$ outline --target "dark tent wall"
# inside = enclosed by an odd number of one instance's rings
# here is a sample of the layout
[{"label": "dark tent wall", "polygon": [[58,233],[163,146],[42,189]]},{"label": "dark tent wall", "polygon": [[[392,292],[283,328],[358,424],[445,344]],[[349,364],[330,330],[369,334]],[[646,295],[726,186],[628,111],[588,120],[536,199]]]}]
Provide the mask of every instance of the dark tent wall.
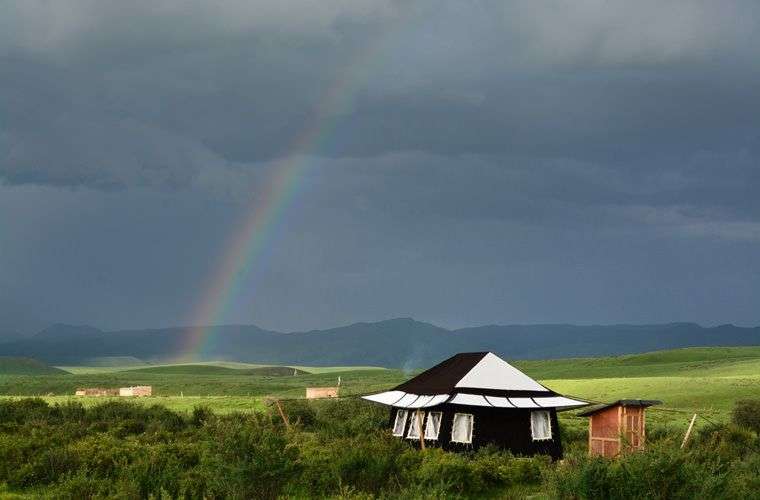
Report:
[{"label": "dark tent wall", "polygon": [[[520,456],[547,455],[558,461],[563,455],[556,409],[540,409],[549,412],[551,424],[551,439],[543,440],[533,440],[531,428],[531,411],[536,411],[529,409],[499,408],[443,404],[438,406],[423,409],[426,415],[430,412],[442,412],[442,420],[437,440],[425,439],[426,447],[440,447],[446,450],[455,451],[475,450],[483,446],[491,444]],[[474,418],[471,444],[451,442],[453,420],[456,413],[472,414]],[[418,439],[407,439],[411,418],[415,418],[415,409],[407,410],[412,417],[407,417],[403,439],[413,443],[418,443]],[[391,408],[389,426],[393,428],[397,412],[405,409]]]}]

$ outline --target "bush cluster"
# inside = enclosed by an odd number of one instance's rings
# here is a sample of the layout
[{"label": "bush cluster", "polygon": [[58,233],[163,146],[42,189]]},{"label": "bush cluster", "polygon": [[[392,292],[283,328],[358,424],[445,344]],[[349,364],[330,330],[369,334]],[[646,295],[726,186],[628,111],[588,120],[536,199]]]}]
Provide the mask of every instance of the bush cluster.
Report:
[{"label": "bush cluster", "polygon": [[566,499],[688,499],[699,498],[722,499],[760,499],[760,439],[745,428],[730,424],[710,425],[699,431],[685,450],[680,449],[680,435],[669,435],[650,442],[646,451],[626,454],[614,459],[590,457],[586,454],[575,454],[556,467],[545,469],[548,488],[553,498]]},{"label": "bush cluster", "polygon": [[292,401],[284,404],[289,423],[283,422],[278,412],[220,415],[200,406],[189,414],[178,414],[158,405],[148,407],[129,402],[109,402],[87,409],[77,403],[50,405],[38,398],[0,402],[0,493],[16,492],[45,497],[81,499],[110,498],[266,499],[287,497],[380,498],[516,498],[544,493],[550,498],[573,499],[760,498],[760,440],[750,419],[743,417],[751,405],[742,402],[734,413],[735,423],[708,426],[695,433],[686,450],[678,448],[683,435],[652,429],[647,450],[613,459],[587,457],[581,420],[561,429],[567,452],[565,461],[554,464],[546,457],[520,458],[492,447],[470,453],[448,453],[434,447],[421,451],[390,435],[387,410],[356,400],[306,402]]},{"label": "bush cluster", "polygon": [[197,408],[189,415],[178,414],[158,405],[147,407],[128,402],[110,402],[87,409],[78,404],[50,405],[39,399],[0,402],[0,484],[13,491],[32,491],[59,498],[215,498],[340,497],[365,497],[408,498],[452,496],[470,497],[524,485],[538,486],[547,458],[520,459],[491,448],[468,455],[454,454],[432,448],[420,453],[406,442],[389,436],[387,410],[359,401],[288,402],[285,407],[290,426],[286,426],[277,412],[246,414],[216,415],[207,408]]},{"label": "bush cluster", "polygon": [[760,435],[760,399],[751,399],[749,400],[741,400],[737,402],[732,413],[732,419],[735,424],[749,429]]}]

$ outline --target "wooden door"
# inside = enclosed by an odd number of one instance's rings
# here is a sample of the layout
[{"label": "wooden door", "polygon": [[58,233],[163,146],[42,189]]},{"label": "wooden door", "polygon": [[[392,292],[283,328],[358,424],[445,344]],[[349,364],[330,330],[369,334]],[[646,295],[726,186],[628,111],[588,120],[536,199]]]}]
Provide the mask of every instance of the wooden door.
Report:
[{"label": "wooden door", "polygon": [[625,421],[625,430],[624,437],[630,449],[635,450],[641,449],[643,444],[642,413],[642,408],[631,408],[626,408]]}]

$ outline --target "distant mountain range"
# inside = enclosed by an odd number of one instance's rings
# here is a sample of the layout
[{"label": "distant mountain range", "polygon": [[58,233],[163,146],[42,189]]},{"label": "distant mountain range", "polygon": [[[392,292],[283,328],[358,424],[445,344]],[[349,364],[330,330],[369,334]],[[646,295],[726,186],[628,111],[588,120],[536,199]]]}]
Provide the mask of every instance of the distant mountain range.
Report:
[{"label": "distant mountain range", "polygon": [[[545,325],[496,325],[450,330],[408,318],[401,318],[371,323],[359,323],[331,329],[289,333],[265,330],[252,325],[209,326],[202,350],[190,354],[197,361],[224,360],[278,364],[329,365],[367,365],[415,368],[428,366],[457,352],[472,351],[492,351],[508,359],[530,359],[611,355],[693,346],[735,346],[760,345],[760,327],[741,327],[726,325],[707,328],[691,323],[583,326],[555,324]],[[20,356],[36,358],[52,364],[81,364],[92,358],[120,356],[132,356],[149,362],[173,359],[192,343],[192,328],[169,328],[104,332],[93,327],[58,324],[52,326],[29,338],[0,344],[0,356]]]}]

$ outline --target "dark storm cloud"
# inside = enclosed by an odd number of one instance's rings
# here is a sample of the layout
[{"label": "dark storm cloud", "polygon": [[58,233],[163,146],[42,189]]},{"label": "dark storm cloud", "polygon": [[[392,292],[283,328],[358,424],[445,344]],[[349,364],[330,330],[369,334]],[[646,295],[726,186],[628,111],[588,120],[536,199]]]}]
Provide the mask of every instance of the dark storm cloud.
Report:
[{"label": "dark storm cloud", "polygon": [[8,182],[84,185],[99,187],[142,185],[184,187],[202,167],[224,168],[226,162],[255,163],[286,155],[332,86],[342,86],[348,108],[327,110],[339,114],[337,128],[310,153],[344,156],[373,156],[396,151],[416,150],[437,154],[513,154],[617,162],[621,155],[649,160],[653,155],[691,153],[696,143],[705,150],[736,150],[756,141],[755,117],[760,109],[760,15],[754,3],[668,3],[586,2],[570,7],[560,2],[397,3],[384,1],[348,2],[221,2],[213,6],[205,2],[6,2],[0,50],[4,57],[2,142],[4,151],[0,173]]},{"label": "dark storm cloud", "polygon": [[[760,291],[745,280],[758,274],[757,249],[760,236],[760,8],[756,2],[644,1],[401,2],[392,0],[198,1],[0,1],[0,174],[2,289],[14,291],[3,303],[20,304],[44,318],[124,327],[182,323],[196,302],[228,239],[244,221],[246,202],[260,195],[275,161],[292,154],[305,168],[292,204],[272,237],[270,260],[256,264],[228,320],[258,321],[275,328],[306,328],[402,314],[457,324],[514,321],[760,321],[750,304]],[[291,145],[315,125],[321,139],[298,151]],[[714,286],[726,290],[718,300],[707,291]]]}]

